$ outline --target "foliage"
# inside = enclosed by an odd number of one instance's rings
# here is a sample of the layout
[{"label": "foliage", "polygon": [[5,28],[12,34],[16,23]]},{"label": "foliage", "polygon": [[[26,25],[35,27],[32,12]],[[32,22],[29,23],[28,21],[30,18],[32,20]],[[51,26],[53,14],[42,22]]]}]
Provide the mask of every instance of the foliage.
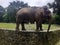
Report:
[{"label": "foliage", "polygon": [[3,20],[3,16],[5,12],[5,10],[1,5],[0,7],[0,22],[4,21]]},{"label": "foliage", "polygon": [[51,9],[52,7],[54,11],[52,12],[54,13],[58,16],[55,17],[55,22],[56,24],[60,24],[60,0],[56,0],[52,3],[48,3],[48,4]]},{"label": "foliage", "polygon": [[14,2],[10,2],[10,4],[7,8],[7,14],[4,15],[4,21],[7,22],[15,22],[15,19],[17,10],[19,10],[19,9],[24,7],[28,7],[28,4],[23,2],[24,1],[19,2],[21,1],[12,1]]},{"label": "foliage", "polygon": [[53,23],[56,24],[60,24],[59,22],[60,18],[58,15],[54,15],[54,19]]}]

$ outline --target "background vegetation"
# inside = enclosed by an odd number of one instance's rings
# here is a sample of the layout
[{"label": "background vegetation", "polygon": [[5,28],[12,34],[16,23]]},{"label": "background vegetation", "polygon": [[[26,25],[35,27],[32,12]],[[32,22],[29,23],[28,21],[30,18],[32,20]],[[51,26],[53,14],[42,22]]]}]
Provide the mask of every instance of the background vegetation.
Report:
[{"label": "background vegetation", "polygon": [[[20,9],[24,7],[32,7],[27,4],[29,3],[25,3],[22,1],[13,1],[12,3],[11,1],[9,6],[5,8],[1,6],[0,7],[0,22],[1,22],[14,23],[15,21],[16,12]],[[50,3],[46,4],[50,7],[48,8],[53,8],[53,10],[54,16],[53,14],[54,19],[53,23],[56,24],[60,24],[60,0],[56,0],[52,3]]]},{"label": "background vegetation", "polygon": [[53,8],[53,13],[55,14],[55,18],[54,23],[56,24],[60,24],[60,0],[56,0],[52,3],[48,3],[49,7],[52,8]]},{"label": "background vegetation", "polygon": [[7,7],[5,8],[4,9],[1,5],[0,8],[0,16],[1,14],[0,18],[0,22],[7,22],[7,23],[11,22],[15,22],[15,19],[16,13],[19,9],[24,7],[28,7],[28,4],[21,1],[22,2],[18,1],[17,2],[15,1],[9,3],[11,4]]}]

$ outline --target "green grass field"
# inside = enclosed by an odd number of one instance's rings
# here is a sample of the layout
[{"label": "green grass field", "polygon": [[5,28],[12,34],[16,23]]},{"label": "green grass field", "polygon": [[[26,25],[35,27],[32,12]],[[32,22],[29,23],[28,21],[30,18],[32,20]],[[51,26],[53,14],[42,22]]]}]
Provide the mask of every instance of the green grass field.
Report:
[{"label": "green grass field", "polygon": [[[15,29],[16,25],[15,23],[0,23],[0,28],[11,29]],[[35,30],[36,29],[36,25],[34,24],[25,24],[25,28],[28,30]],[[54,25],[54,23],[51,27],[51,29],[56,29],[60,28],[60,26],[58,25]],[[43,24],[43,29],[47,29],[48,25],[49,24]],[[21,30],[21,25],[20,28]]]}]

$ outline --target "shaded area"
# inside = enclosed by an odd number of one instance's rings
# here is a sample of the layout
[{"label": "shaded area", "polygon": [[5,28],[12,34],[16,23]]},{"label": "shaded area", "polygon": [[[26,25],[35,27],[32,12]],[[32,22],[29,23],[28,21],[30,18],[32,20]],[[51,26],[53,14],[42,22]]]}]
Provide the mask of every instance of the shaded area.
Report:
[{"label": "shaded area", "polygon": [[46,38],[46,32],[36,32],[32,31],[34,32],[30,32],[24,31],[26,32],[22,31],[19,32],[7,30],[1,30],[0,28],[0,45],[56,45],[56,42],[57,44],[60,40],[60,30],[52,32],[49,32],[49,34],[47,36]]}]

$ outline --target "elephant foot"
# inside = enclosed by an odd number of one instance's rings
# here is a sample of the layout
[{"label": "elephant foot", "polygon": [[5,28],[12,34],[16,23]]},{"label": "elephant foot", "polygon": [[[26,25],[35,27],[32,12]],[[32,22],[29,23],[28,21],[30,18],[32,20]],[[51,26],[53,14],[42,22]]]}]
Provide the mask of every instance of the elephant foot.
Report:
[{"label": "elephant foot", "polygon": [[19,29],[16,29],[16,31],[19,31]]},{"label": "elephant foot", "polygon": [[43,29],[41,30],[35,30],[37,31],[40,32],[38,31],[43,31]]},{"label": "elephant foot", "polygon": [[19,29],[16,29],[15,32],[17,35],[19,33]]},{"label": "elephant foot", "polygon": [[22,31],[26,31],[26,29],[22,29]]},{"label": "elephant foot", "polygon": [[43,31],[43,29],[40,29],[40,31]]},{"label": "elephant foot", "polygon": [[41,30],[36,30],[36,32],[39,32]]}]

